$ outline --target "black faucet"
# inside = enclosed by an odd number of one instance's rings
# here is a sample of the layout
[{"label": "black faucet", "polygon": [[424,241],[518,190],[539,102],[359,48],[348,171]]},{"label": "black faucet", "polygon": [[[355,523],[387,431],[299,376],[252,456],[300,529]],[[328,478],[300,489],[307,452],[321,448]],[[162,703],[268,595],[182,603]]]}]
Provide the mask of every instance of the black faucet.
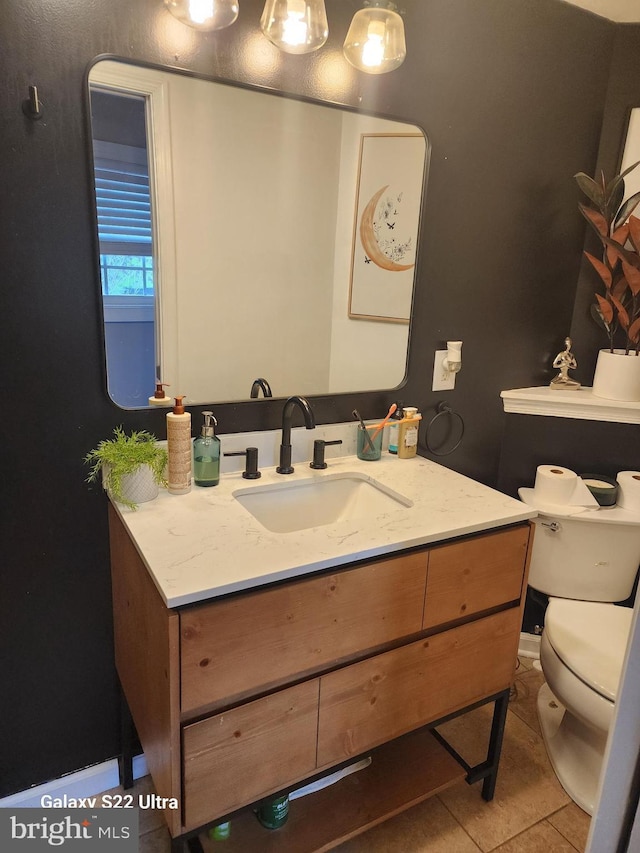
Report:
[{"label": "black faucet", "polygon": [[282,420],[282,435],[280,449],[280,463],[275,470],[281,474],[290,474],[294,472],[291,462],[292,449],[291,444],[291,425],[294,408],[298,406],[301,410],[304,416],[305,424],[306,429],[310,430],[315,428],[315,422],[313,414],[309,404],[306,398],[296,395],[288,398],[284,404]]},{"label": "black faucet", "polygon": [[263,378],[256,378],[253,382],[250,393],[250,398],[254,399],[258,398],[260,389],[261,389],[265,398],[271,398],[273,395],[269,384],[267,380]]}]

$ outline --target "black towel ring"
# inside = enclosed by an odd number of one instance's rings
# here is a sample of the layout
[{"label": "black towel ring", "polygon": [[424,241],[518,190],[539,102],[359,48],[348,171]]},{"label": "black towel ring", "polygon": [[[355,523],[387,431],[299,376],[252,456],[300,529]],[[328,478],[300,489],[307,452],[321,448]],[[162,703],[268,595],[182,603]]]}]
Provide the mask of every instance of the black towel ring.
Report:
[{"label": "black towel ring", "polygon": [[[429,452],[436,456],[445,456],[450,454],[458,448],[462,441],[465,429],[465,425],[462,416],[458,413],[451,409],[447,402],[441,401],[436,405],[436,414],[429,422],[426,427],[425,434],[425,444]],[[461,431],[459,437],[455,444],[449,450],[442,452],[434,450],[430,444],[429,439],[429,431],[438,418],[446,414],[448,414],[459,419]]]}]

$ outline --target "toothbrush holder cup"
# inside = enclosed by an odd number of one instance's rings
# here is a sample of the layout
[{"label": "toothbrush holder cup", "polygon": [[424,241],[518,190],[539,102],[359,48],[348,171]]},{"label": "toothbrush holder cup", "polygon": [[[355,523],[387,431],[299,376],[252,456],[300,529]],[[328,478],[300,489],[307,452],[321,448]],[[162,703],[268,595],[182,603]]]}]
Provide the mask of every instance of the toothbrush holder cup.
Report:
[{"label": "toothbrush holder cup", "polygon": [[366,428],[368,435],[359,423],[357,429],[357,457],[364,461],[376,461],[381,458],[382,448],[383,431],[379,431],[377,435],[373,435],[378,425],[374,424]]}]

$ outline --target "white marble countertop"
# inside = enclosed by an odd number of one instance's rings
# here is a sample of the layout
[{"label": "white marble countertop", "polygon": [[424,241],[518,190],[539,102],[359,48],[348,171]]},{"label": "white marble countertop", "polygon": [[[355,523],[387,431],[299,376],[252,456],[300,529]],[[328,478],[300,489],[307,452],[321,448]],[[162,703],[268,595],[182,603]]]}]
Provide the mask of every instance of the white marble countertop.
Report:
[{"label": "white marble countertop", "polygon": [[[193,487],[187,495],[173,496],[162,490],[157,499],[140,505],[136,512],[114,504],[166,604],[176,607],[363,559],[375,557],[529,519],[537,515],[537,510],[422,457],[404,460],[385,452],[378,462],[362,462],[355,456],[327,457],[328,468],[322,472],[310,469],[308,463],[297,463],[293,475],[278,475],[273,468],[262,469],[262,478],[254,481],[243,479],[240,472],[223,473],[219,486],[208,488]],[[273,533],[266,529],[232,496],[235,490],[313,479],[349,472],[364,474],[407,498],[413,504],[352,522],[342,522],[289,533]]]}]

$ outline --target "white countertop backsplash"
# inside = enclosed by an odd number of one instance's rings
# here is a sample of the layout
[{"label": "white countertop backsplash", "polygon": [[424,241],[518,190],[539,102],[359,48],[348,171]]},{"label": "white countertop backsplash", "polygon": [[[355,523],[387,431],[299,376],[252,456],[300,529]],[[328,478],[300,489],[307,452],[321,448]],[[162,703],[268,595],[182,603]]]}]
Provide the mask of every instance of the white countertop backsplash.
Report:
[{"label": "white countertop backsplash", "polygon": [[[356,454],[357,422],[318,425],[314,430],[307,430],[303,427],[294,427],[291,432],[292,448],[292,464],[309,463],[313,456],[313,445],[315,440],[322,439],[327,441],[342,440],[343,444],[324,448],[326,462],[341,456],[352,456]],[[279,451],[282,432],[278,430],[272,430],[220,435],[222,453],[243,450],[250,446],[257,447],[259,452],[259,470],[276,466],[279,461]],[[221,474],[244,471],[246,460],[242,457],[226,457],[221,456]],[[386,450],[388,444],[387,437],[388,428],[385,428],[383,445]],[[199,434],[200,426],[192,427],[194,437]],[[369,424],[377,422],[366,420]]]},{"label": "white countertop backsplash", "polygon": [[[220,485],[208,488],[193,487],[187,495],[171,495],[163,489],[157,499],[140,505],[135,512],[114,504],[166,604],[175,607],[338,566],[505,525],[535,517],[538,513],[532,507],[424,458],[401,459],[385,451],[378,462],[363,462],[355,456],[356,423],[322,425],[311,431],[296,427],[292,432],[294,474],[282,475],[275,473],[281,430],[221,435],[222,453],[257,445],[262,478],[252,481],[243,478],[244,457],[222,457]],[[404,506],[367,518],[285,533],[267,531],[233,496],[235,490],[311,479],[348,472],[364,474],[412,501],[412,507]],[[317,471],[309,467],[315,439],[342,439],[344,444],[325,448],[328,469]]]}]

